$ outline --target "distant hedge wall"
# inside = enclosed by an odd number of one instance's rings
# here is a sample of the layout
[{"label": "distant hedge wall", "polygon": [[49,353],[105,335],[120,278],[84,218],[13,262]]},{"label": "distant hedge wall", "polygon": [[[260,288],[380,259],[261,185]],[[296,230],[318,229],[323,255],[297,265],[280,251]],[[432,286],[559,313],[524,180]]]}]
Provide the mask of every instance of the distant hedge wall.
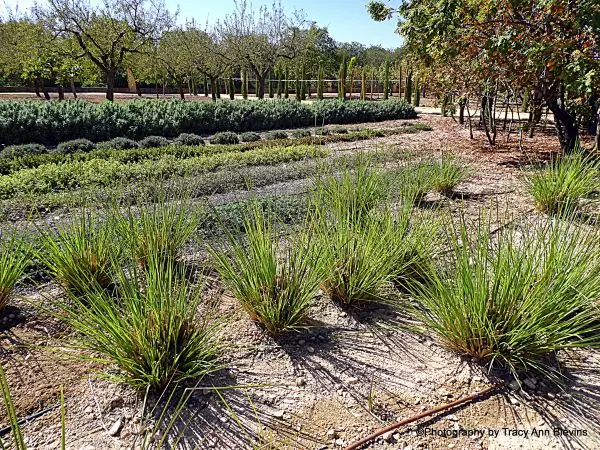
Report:
[{"label": "distant hedge wall", "polygon": [[0,144],[6,145],[35,142],[52,145],[69,140],[83,138],[96,142],[121,137],[139,139],[149,136],[174,137],[182,133],[208,134],[220,131],[250,131],[302,127],[335,123],[339,124],[415,118],[416,114],[414,107],[403,100],[370,101],[349,101],[327,100],[305,104],[292,100],[276,100],[197,102],[169,100],[137,100],[122,104],[107,102],[96,104],[80,100],[58,102],[22,101],[0,101]]}]

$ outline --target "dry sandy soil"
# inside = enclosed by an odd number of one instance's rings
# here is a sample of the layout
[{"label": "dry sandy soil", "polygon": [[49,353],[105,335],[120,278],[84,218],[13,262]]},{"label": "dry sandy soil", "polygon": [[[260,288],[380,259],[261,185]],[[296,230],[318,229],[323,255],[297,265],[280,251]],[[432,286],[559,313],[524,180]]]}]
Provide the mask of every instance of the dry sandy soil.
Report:
[{"label": "dry sandy soil", "polygon": [[[199,387],[242,386],[247,387],[220,391],[228,406],[212,389],[196,389],[176,427],[184,429],[185,439],[176,448],[255,449],[339,449],[396,419],[402,419],[489,387],[492,375],[477,363],[446,351],[432,336],[404,332],[407,319],[397,311],[379,305],[356,310],[343,310],[323,297],[319,298],[310,315],[313,319],[306,330],[275,340],[265,333],[224,292],[221,308],[233,320],[226,337],[237,346],[227,355],[227,369],[199,382]],[[60,386],[64,386],[67,410],[67,447],[78,450],[136,448],[144,427],[140,420],[143,397],[125,387],[97,378],[104,368],[82,361],[66,349],[71,331],[36,311],[35,304],[44,301],[40,292],[53,293],[57,288],[47,284],[35,289],[23,287],[19,293],[29,299],[15,298],[0,333],[0,360],[7,373],[19,418],[57,406]],[[514,385],[484,398],[389,433],[369,444],[368,449],[546,449],[551,448],[600,449],[600,353],[582,352],[559,355],[570,382],[566,392],[553,388],[540,379],[528,378],[521,388]],[[557,139],[549,132],[524,141],[525,152],[520,152],[515,133],[510,141],[490,150],[480,132],[470,141],[468,132],[450,119],[434,115],[422,115],[419,120],[433,125],[433,132],[393,136],[375,142],[338,144],[339,151],[371,150],[394,146],[411,150],[412,159],[450,152],[463,159],[471,168],[470,178],[458,186],[452,198],[430,198],[431,202],[455,212],[461,210],[476,217],[481,207],[519,218],[535,214],[522,185],[520,167],[557,148]],[[23,426],[29,448],[42,449],[60,448],[60,412],[55,408]],[[303,182],[262,188],[268,194],[303,189]],[[394,122],[369,125],[377,128],[394,127]],[[6,425],[6,414],[0,410],[0,426]]]}]

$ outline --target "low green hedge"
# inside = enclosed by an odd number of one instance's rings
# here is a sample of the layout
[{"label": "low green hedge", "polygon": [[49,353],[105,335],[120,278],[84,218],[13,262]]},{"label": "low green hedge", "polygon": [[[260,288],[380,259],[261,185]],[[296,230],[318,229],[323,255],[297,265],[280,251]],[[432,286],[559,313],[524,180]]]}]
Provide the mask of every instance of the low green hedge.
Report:
[{"label": "low green hedge", "polygon": [[125,137],[138,140],[148,136],[175,137],[182,133],[209,134],[221,131],[233,131],[238,132],[306,127],[316,123],[341,124],[415,118],[416,114],[414,107],[403,100],[371,101],[352,101],[324,100],[307,104],[291,100],[265,101],[224,100],[215,102],[186,102],[174,100],[159,100],[144,99],[123,103],[106,102],[95,104],[81,100],[72,100],[59,102],[15,101],[0,101],[0,143],[5,145],[35,142],[53,145],[72,139],[85,138],[95,142],[109,140],[116,137]]}]

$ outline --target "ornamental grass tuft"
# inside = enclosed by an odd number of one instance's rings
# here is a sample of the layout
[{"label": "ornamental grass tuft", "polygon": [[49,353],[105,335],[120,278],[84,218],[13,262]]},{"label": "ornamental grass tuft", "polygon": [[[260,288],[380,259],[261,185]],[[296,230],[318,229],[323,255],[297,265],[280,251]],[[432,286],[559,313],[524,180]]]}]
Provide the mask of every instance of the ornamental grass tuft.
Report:
[{"label": "ornamental grass tuft", "polygon": [[598,175],[600,166],[596,159],[590,156],[586,156],[578,143],[573,154],[563,156],[549,162],[546,168],[526,176],[525,180],[528,193],[532,195],[539,210],[550,215],[569,214],[577,208],[580,200],[599,188]]},{"label": "ornamental grass tuft", "polygon": [[514,372],[533,370],[559,382],[559,369],[550,362],[558,351],[585,347],[600,348],[600,330],[598,297],[600,299],[600,237],[596,231],[569,220],[563,221],[527,222],[519,228],[502,228],[493,235],[489,220],[480,218],[473,231],[464,218],[457,223],[448,223],[450,252],[447,260],[431,273],[429,283],[413,284],[413,293],[419,306],[415,311],[428,330],[433,331],[449,349],[485,362],[491,367],[502,366]]},{"label": "ornamental grass tuft", "polygon": [[216,263],[220,276],[253,320],[261,324],[266,330],[275,335],[302,326],[309,309],[312,304],[324,275],[322,262],[317,248],[311,244],[309,237],[305,232],[291,232],[287,237],[287,245],[284,245],[276,230],[273,218],[264,213],[262,207],[256,202],[252,202],[243,224],[245,237],[237,237],[227,232],[230,251],[212,248],[211,253]]}]

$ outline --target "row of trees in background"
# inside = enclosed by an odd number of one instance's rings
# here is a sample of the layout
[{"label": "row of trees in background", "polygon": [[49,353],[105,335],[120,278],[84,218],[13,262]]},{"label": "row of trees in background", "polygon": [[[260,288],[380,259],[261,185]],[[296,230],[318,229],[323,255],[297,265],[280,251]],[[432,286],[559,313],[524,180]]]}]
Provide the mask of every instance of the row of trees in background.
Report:
[{"label": "row of trees in background", "polygon": [[166,9],[162,0],[106,0],[93,4],[87,0],[48,0],[22,16],[13,15],[0,22],[0,74],[5,82],[34,84],[39,94],[49,97],[45,87],[49,84],[58,86],[59,97],[64,98],[64,89],[70,87],[75,95],[75,84],[93,85],[106,84],[106,98],[112,101],[117,82],[138,88],[142,85],[177,87],[183,99],[185,92],[211,94],[214,100],[224,93],[248,95],[250,84],[258,97],[288,97],[292,89],[299,100],[314,93],[321,99],[325,90],[337,90],[340,96],[368,98],[374,92],[383,91],[384,98],[394,91],[409,97],[421,95],[411,82],[415,72],[402,60],[402,49],[388,50],[378,46],[366,47],[358,43],[338,43],[330,36],[327,29],[305,19],[302,12],[287,13],[279,3],[257,9],[250,8],[246,0],[238,1],[232,13],[211,26],[200,27],[193,21],[182,26],[175,23],[176,15]]},{"label": "row of trees in background", "polygon": [[456,94],[459,108],[469,107],[468,99],[475,99],[491,144],[495,139],[496,104],[527,103],[534,122],[541,117],[543,107],[552,112],[562,151],[569,152],[574,149],[581,129],[596,136],[596,148],[600,150],[600,10],[597,0],[550,0],[532,2],[524,0],[474,0],[467,3],[450,0],[406,0],[396,8],[384,2],[372,1],[366,6],[375,20],[386,20],[397,14],[400,18],[398,29],[405,40],[405,60],[412,60],[423,81],[442,98],[447,98],[450,91]]}]

